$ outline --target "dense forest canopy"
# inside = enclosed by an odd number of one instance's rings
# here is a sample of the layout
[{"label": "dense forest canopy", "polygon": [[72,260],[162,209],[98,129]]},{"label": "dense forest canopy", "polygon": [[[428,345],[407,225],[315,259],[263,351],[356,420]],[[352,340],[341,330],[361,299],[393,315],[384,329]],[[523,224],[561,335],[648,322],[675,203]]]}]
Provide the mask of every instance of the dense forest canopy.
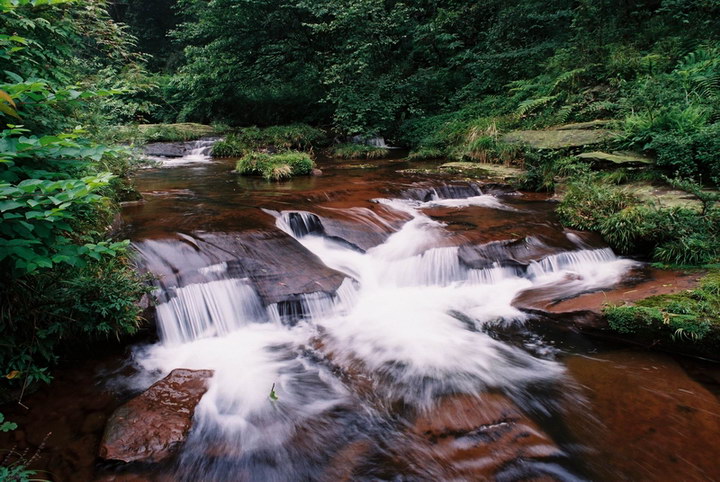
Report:
[{"label": "dense forest canopy", "polygon": [[[406,121],[444,113],[472,109],[480,114],[509,111],[525,101],[547,99],[545,104],[561,104],[564,99],[555,98],[559,87],[585,104],[605,102],[610,114],[623,109],[617,102],[629,92],[628,83],[673,69],[683,57],[702,47],[713,48],[719,33],[720,3],[712,0],[595,1],[555,0],[547,2],[517,0],[474,2],[448,1],[409,2],[372,0],[351,1],[181,0],[174,7],[171,2],[127,2],[119,18],[130,23],[132,31],[140,35],[140,48],[155,56],[154,66],[174,65],[180,48],[183,57],[171,88],[182,120],[223,121],[236,125],[265,125],[304,122],[327,125],[344,134],[399,136]],[[594,112],[577,112],[587,105],[575,107],[568,117],[590,117],[602,107],[597,103]],[[147,29],[148,19],[164,19]]]}]

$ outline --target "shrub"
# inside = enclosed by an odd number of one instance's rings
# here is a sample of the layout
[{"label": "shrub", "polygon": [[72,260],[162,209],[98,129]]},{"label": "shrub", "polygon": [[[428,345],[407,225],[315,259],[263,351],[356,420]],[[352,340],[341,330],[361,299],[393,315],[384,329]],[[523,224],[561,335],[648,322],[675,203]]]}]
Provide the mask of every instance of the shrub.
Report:
[{"label": "shrub", "polygon": [[626,208],[631,206],[636,202],[634,197],[624,189],[594,182],[589,177],[570,183],[564,197],[557,210],[564,223],[577,229],[601,231],[601,223],[608,217],[621,211]]},{"label": "shrub", "polygon": [[694,178],[703,182],[720,186],[720,124],[715,124],[691,133],[666,133],[655,136],[652,141],[648,144],[648,148],[653,150],[657,157],[657,166],[675,176],[687,178]]},{"label": "shrub", "polygon": [[388,157],[390,151],[385,148],[378,147],[362,144],[342,144],[334,147],[332,150],[333,156],[345,159],[379,159]]},{"label": "shrub", "polygon": [[273,154],[254,152],[249,153],[244,156],[237,162],[236,167],[237,172],[244,175],[261,175],[269,180],[278,180],[287,179],[293,176],[300,175],[310,175],[315,166],[314,162],[308,154],[300,152],[288,151],[283,153]]},{"label": "shrub", "polygon": [[177,123],[175,124],[140,124],[125,126],[118,126],[99,133],[99,138],[107,142],[118,142],[125,143],[142,144],[150,142],[182,142],[195,140],[205,137],[219,134],[221,132],[214,127],[201,124],[189,123]]},{"label": "shrub", "polygon": [[0,370],[5,374],[15,373],[14,379],[21,380],[23,384],[50,380],[46,367],[55,363],[60,355],[100,340],[110,340],[133,334],[140,328],[142,320],[142,309],[136,302],[151,290],[149,283],[134,270],[125,253],[118,253],[113,257],[100,257],[96,261],[82,265],[65,267],[57,266],[51,271],[45,271],[21,278],[4,285],[0,295],[1,304],[5,309],[0,312],[0,327],[3,349],[0,353]]}]

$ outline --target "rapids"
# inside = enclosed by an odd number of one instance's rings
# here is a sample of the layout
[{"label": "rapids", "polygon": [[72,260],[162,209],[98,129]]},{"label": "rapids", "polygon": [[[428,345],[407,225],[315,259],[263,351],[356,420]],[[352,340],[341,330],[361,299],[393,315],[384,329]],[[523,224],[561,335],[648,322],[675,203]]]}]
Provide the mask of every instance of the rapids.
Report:
[{"label": "rapids", "polygon": [[[624,350],[591,340],[540,317],[517,300],[541,297],[558,301],[614,289],[630,277],[642,276],[642,263],[616,256],[602,241],[586,233],[564,230],[555,217],[553,204],[542,196],[516,192],[503,187],[396,173],[405,163],[397,160],[379,161],[377,169],[352,169],[322,160],[323,175],[276,184],[232,174],[232,161],[209,159],[207,144],[197,145],[184,158],[166,159],[139,174],[136,183],[147,201],[124,208],[125,234],[133,240],[140,268],[155,275],[157,340],[135,345],[127,367],[101,374],[101,385],[126,400],[177,368],[215,370],[209,389],[196,408],[191,434],[173,461],[157,466],[108,464],[94,470],[100,481],[124,476],[193,481],[398,480],[579,480],[656,479],[676,469],[688,480],[703,480],[716,469],[711,446],[695,442],[694,435],[720,430],[718,400],[669,358]],[[654,380],[643,379],[652,370]]]}]

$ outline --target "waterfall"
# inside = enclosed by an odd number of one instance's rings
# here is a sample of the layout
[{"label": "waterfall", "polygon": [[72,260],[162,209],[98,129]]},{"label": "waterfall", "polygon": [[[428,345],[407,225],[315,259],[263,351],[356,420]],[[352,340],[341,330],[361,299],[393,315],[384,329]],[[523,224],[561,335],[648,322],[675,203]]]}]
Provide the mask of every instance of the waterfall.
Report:
[{"label": "waterfall", "polygon": [[[210,389],[197,407],[193,431],[180,460],[184,477],[220,480],[229,473],[247,471],[260,479],[290,480],[304,473],[310,479],[320,477],[307,467],[323,466],[323,459],[309,464],[302,448],[306,435],[314,447],[345,446],[358,427],[376,426],[387,431],[386,417],[394,405],[421,412],[432,409],[440,398],[450,395],[494,392],[532,410],[547,413],[544,400],[533,395],[530,387],[567,386],[564,367],[553,358],[554,349],[534,352],[491,335],[499,325],[521,327],[529,316],[512,305],[521,292],[552,284],[561,286],[566,295],[613,285],[634,263],[619,258],[609,249],[577,249],[512,267],[489,263],[483,270],[465,265],[444,224],[423,212],[438,206],[458,209],[471,206],[510,211],[502,200],[475,187],[464,190],[445,187],[398,199],[378,199],[374,201],[410,219],[381,243],[363,252],[328,234],[322,217],[308,211],[265,211],[275,216],[275,225],[325,265],[348,276],[336,292],[319,289],[265,305],[248,279],[237,276],[237,261],[207,257],[202,267],[191,253],[202,252],[202,245],[183,243],[174,256],[164,254],[178,265],[192,266],[189,273],[175,274],[176,286],[162,286],[157,314],[161,341],[136,353],[137,362],[150,373],[166,373],[175,367],[215,370]],[[273,385],[280,400],[271,403],[267,397]],[[236,247],[223,252],[228,257],[242,249]],[[149,256],[154,245],[150,241],[143,251]]]}]

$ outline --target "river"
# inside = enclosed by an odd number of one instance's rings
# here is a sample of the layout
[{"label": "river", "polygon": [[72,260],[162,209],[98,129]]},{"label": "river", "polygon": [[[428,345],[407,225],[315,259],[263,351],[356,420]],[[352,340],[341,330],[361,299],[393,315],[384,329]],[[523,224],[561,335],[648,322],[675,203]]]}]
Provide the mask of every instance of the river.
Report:
[{"label": "river", "polygon": [[[719,378],[717,369],[591,339],[523,310],[515,300],[562,293],[562,298],[613,288],[630,276],[643,276],[642,263],[618,257],[594,235],[562,229],[548,196],[514,191],[504,186],[397,172],[410,166],[398,158],[356,168],[344,161],[321,160],[322,175],[277,184],[233,174],[233,162],[195,154],[139,173],[135,183],[146,201],[123,208],[124,234],[132,239],[141,267],[157,276],[157,341],[138,343],[118,369],[92,372],[97,391],[116,394],[104,411],[178,368],[215,370],[209,389],[198,405],[191,434],[175,461],[158,466],[122,466],[92,461],[87,473],[104,481],[133,476],[173,480],[716,480],[720,475],[716,444],[720,428],[720,408],[711,377]],[[69,380],[54,389],[68,391]]]}]

